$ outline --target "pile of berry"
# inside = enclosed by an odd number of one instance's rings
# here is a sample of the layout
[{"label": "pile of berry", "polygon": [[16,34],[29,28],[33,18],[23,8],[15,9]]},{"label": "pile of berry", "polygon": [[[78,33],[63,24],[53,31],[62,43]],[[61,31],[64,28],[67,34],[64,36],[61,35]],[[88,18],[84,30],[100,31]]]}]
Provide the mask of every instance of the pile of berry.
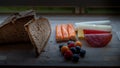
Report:
[{"label": "pile of berry", "polygon": [[72,60],[74,62],[78,62],[80,57],[83,57],[81,58],[85,57],[86,51],[87,50],[82,49],[82,43],[79,41],[73,42],[75,41],[69,41],[68,40],[67,45],[63,44],[60,44],[59,47],[61,52],[66,60]]}]

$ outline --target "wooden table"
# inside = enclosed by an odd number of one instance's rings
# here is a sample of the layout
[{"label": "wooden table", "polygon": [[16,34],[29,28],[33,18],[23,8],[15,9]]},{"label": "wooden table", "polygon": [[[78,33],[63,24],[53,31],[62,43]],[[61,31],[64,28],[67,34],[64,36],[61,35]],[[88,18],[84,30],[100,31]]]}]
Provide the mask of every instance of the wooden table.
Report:
[{"label": "wooden table", "polygon": [[[77,16],[72,15],[64,16],[61,15],[57,16],[49,16],[45,15],[47,16],[42,16],[48,18],[51,24],[52,30],[52,32],[46,47],[45,48],[41,55],[37,58],[35,57],[35,53],[32,45],[30,44],[32,43],[22,43],[10,44],[4,45],[6,44],[0,44],[0,65],[13,65],[30,66],[120,66],[120,40],[118,40],[118,38],[116,34],[116,31],[120,31],[119,26],[120,28],[120,16],[91,16],[93,15]],[[111,42],[105,47],[101,48],[95,48],[89,47],[87,43],[83,40],[80,41],[83,43],[83,47],[81,47],[87,51],[85,58],[80,58],[79,62],[78,63],[74,63],[70,61],[65,61],[59,50],[59,44],[56,44],[55,39],[55,26],[56,24],[65,23],[73,23],[83,21],[96,21],[99,20],[110,20],[112,25],[113,29],[112,31],[113,35]],[[0,17],[1,21],[5,19],[8,16],[6,15],[1,15]]]}]

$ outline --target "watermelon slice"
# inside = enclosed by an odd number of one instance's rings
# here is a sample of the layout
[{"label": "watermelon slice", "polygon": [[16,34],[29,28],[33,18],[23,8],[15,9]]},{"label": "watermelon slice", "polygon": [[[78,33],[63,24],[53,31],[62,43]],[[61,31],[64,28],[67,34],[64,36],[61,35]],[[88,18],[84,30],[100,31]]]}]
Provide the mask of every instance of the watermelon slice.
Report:
[{"label": "watermelon slice", "polygon": [[106,31],[96,30],[84,29],[84,34],[97,34],[106,33],[110,33],[110,31]]},{"label": "watermelon slice", "polygon": [[110,41],[112,37],[112,34],[110,33],[106,33],[102,34],[85,34],[85,39],[88,43],[90,46],[95,47],[103,47],[107,45]]}]

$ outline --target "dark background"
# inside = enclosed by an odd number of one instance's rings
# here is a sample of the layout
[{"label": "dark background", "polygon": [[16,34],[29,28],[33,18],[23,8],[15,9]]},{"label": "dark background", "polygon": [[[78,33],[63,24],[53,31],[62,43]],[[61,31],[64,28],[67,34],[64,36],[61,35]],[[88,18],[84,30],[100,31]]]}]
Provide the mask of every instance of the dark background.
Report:
[{"label": "dark background", "polygon": [[22,5],[27,6],[116,6],[114,7],[119,6],[120,6],[120,0],[0,0],[0,6],[24,6]]}]

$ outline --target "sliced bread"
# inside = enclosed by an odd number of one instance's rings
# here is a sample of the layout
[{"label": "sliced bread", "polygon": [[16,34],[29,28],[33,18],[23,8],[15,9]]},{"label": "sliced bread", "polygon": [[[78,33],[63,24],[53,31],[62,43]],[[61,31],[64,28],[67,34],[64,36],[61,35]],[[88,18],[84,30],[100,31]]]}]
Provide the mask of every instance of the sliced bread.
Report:
[{"label": "sliced bread", "polygon": [[39,57],[39,55],[45,46],[49,38],[51,33],[51,29],[49,21],[45,18],[40,18],[38,19],[34,19],[29,22],[28,23],[24,25],[26,30],[28,33],[30,39],[35,49],[37,57],[38,55]]},{"label": "sliced bread", "polygon": [[16,43],[21,42],[19,43],[24,42],[29,42],[30,41],[28,36],[27,33],[24,28],[24,24],[25,24],[31,20],[35,18],[35,11],[33,10],[27,10],[29,11],[25,11],[18,13],[16,13],[10,16],[1,24],[0,25],[0,44],[3,43]]}]

